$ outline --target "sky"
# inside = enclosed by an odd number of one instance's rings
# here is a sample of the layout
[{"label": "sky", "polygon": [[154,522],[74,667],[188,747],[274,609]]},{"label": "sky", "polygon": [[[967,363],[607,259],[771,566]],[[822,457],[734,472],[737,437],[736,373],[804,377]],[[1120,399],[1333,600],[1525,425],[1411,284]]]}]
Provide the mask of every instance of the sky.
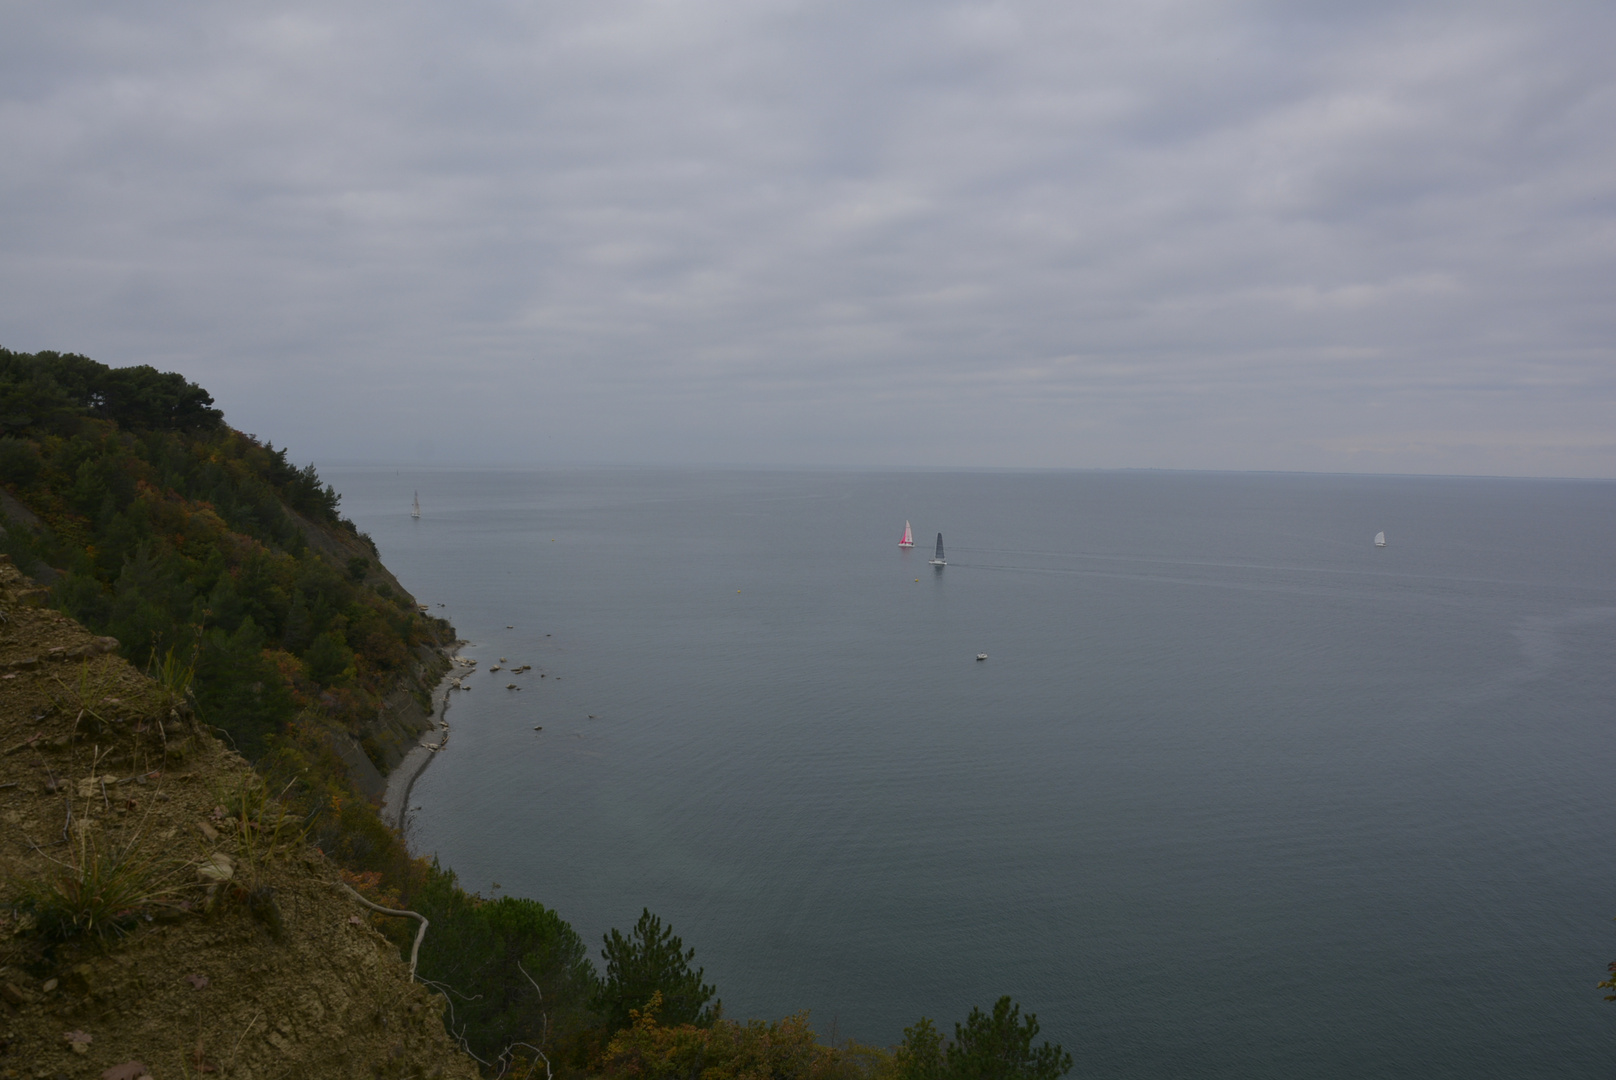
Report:
[{"label": "sky", "polygon": [[18,2],[0,16],[0,345],[180,371],[210,389],[231,423],[320,464],[719,464],[776,466],[1234,469],[1616,477],[1616,4],[1362,2],[593,0],[227,4]]}]

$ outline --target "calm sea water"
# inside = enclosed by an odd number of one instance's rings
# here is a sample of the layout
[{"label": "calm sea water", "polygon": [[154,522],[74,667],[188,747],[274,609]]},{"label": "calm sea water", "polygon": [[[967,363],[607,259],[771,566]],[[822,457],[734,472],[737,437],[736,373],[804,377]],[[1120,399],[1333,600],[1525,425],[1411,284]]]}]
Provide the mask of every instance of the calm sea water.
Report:
[{"label": "calm sea water", "polygon": [[[329,470],[349,512],[417,597],[454,622],[482,667],[451,707],[452,741],[414,788],[411,843],[453,867],[469,887],[532,896],[557,909],[592,943],[651,906],[693,947],[732,1016],[777,1016],[808,1007],[819,1032],[889,1045],[921,1014],[949,1023],[1009,992],[1095,1077],[1609,1077],[1616,1059],[1616,1009],[1593,988],[1616,947],[1616,483],[1160,473],[1004,474]],[[939,574],[925,564],[940,529],[950,562]],[[905,518],[915,524],[916,550],[895,547]],[[502,657],[533,672],[487,674]]]}]

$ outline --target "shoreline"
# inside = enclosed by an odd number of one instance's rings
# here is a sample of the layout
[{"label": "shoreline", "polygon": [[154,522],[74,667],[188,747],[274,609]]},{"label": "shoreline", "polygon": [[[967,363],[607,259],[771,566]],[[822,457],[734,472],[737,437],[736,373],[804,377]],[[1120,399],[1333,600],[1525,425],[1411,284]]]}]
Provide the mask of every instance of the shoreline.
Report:
[{"label": "shoreline", "polygon": [[[408,801],[415,782],[431,762],[436,754],[446,747],[450,730],[446,720],[450,698],[455,688],[452,683],[462,666],[457,660],[461,648],[469,643],[461,638],[445,654],[452,663],[434,690],[431,698],[438,706],[429,717],[432,726],[387,776],[380,812],[383,823],[404,833],[408,810]],[[408,837],[405,833],[405,843],[408,850]]]}]

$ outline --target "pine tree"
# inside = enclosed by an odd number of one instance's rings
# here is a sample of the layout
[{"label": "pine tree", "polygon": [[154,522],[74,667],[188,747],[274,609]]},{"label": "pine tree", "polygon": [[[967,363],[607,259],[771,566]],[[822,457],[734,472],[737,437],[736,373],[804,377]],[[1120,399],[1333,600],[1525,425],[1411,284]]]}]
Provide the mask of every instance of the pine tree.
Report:
[{"label": "pine tree", "polygon": [[657,1020],[665,1025],[710,1024],[717,1014],[717,1006],[709,1007],[716,987],[702,983],[703,968],[690,969],[695,949],[685,950],[681,939],[645,908],[630,937],[613,928],[604,938],[606,973],[594,1006],[607,1019],[609,1030],[618,1030],[631,1024],[630,1011],[644,1008],[656,992],[662,993],[662,1004]]},{"label": "pine tree", "polygon": [[1057,1080],[1072,1068],[1074,1058],[1058,1044],[1044,1043],[1035,1049],[1031,1043],[1040,1030],[1034,1014],[1028,1013],[1023,1021],[1020,1017],[1020,1008],[1008,995],[999,998],[989,1016],[974,1006],[964,1025],[955,1024],[955,1038],[945,1051],[944,1074],[947,1080]]}]

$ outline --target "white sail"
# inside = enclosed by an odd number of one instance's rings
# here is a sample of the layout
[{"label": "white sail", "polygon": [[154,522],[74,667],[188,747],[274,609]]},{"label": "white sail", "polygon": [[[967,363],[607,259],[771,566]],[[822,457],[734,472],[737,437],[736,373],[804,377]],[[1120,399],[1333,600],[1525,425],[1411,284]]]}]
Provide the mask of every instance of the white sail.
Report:
[{"label": "white sail", "polygon": [[1374,539],[1374,543],[1376,547],[1385,547],[1386,545],[1385,533],[1382,531],[1377,533]]},{"label": "white sail", "polygon": [[910,548],[914,546],[910,522],[906,520],[904,530],[901,538],[898,545],[903,548]]}]

